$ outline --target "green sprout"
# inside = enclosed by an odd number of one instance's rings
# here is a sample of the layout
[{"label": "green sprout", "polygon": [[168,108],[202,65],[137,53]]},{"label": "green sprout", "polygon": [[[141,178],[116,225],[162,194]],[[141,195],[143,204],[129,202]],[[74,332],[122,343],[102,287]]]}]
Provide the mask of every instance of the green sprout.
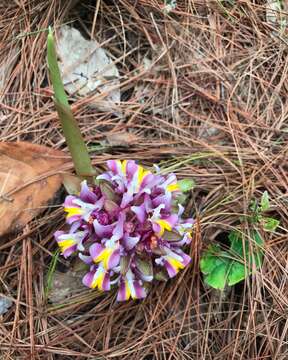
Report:
[{"label": "green sprout", "polygon": [[68,102],[68,100],[61,77],[60,71],[58,65],[53,33],[50,27],[47,39],[47,56],[50,79],[54,90],[54,101],[59,117],[66,142],[70,151],[77,175],[81,177],[89,177],[95,175],[95,170],[92,166],[90,157],[77,122],[74,117]]},{"label": "green sprout", "polygon": [[45,296],[47,297],[50,290],[52,286],[53,277],[55,272],[57,263],[59,256],[60,253],[59,250],[56,250],[52,257],[49,267],[47,277],[45,291]]},{"label": "green sprout", "polygon": [[251,205],[252,217],[252,223],[258,223],[262,226],[264,231],[268,232],[272,232],[276,230],[280,223],[277,219],[263,215],[263,213],[264,213],[270,210],[270,204],[269,195],[267,191],[265,191],[262,195],[260,203],[260,205],[258,205],[256,200],[253,200]]}]

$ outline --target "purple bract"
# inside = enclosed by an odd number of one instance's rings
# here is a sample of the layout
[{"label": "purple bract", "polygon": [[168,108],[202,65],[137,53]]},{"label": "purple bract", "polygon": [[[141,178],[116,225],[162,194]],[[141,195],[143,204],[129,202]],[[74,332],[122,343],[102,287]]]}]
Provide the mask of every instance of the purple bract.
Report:
[{"label": "purple bract", "polygon": [[86,180],[82,182],[79,196],[70,195],[65,198],[64,209],[67,214],[67,222],[70,226],[70,232],[56,231],[55,236],[64,258],[77,253],[82,261],[90,265],[90,271],[83,277],[83,282],[87,287],[108,291],[114,285],[118,286],[117,301],[124,301],[130,298],[137,299],[146,297],[149,284],[154,278],[173,277],[190,262],[190,258],[181,248],[191,242],[191,233],[193,225],[193,219],[182,220],[183,208],[176,200],[183,191],[174,173],[166,176],[146,170],[131,160],[111,160],[106,163],[109,170],[96,178],[98,184],[88,187]]}]

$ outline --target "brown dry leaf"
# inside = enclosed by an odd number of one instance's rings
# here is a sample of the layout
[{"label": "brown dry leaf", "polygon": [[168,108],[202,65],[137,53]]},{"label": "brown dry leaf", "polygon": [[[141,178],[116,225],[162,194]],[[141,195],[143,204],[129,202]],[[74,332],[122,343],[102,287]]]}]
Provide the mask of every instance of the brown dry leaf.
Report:
[{"label": "brown dry leaf", "polygon": [[2,220],[0,223],[0,236],[6,233],[18,230],[27,224],[29,221],[43,210],[43,206],[53,197],[60,186],[63,178],[58,174],[62,166],[68,159],[62,151],[52,149],[47,147],[26,142],[2,142],[0,145],[0,215]]},{"label": "brown dry leaf", "polygon": [[129,146],[138,142],[139,142],[139,137],[136,135],[132,133],[126,132],[128,131],[121,131],[119,132],[111,133],[107,134],[105,141],[105,144],[107,144],[110,146]]},{"label": "brown dry leaf", "polygon": [[81,96],[85,96],[100,93],[102,97],[97,96],[97,100],[92,101],[89,105],[102,111],[112,111],[120,115],[119,105],[121,101],[119,74],[117,67],[107,53],[96,40],[86,40],[77,29],[64,24],[59,30],[58,42],[57,46],[60,59],[59,64],[65,88],[69,94],[73,95],[77,94]]}]

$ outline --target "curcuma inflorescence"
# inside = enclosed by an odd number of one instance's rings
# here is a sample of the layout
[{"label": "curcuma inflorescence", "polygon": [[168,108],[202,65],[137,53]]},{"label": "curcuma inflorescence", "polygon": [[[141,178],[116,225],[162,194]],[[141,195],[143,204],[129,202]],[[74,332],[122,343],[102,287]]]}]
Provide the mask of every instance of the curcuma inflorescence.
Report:
[{"label": "curcuma inflorescence", "polygon": [[66,220],[71,229],[67,232],[57,231],[55,236],[63,256],[67,257],[77,253],[80,259],[90,266],[90,271],[83,277],[83,283],[90,288],[97,288],[104,291],[109,291],[114,285],[118,287],[117,301],[145,298],[151,282],[155,279],[174,277],[178,271],[186,267],[192,259],[181,249],[191,242],[191,233],[193,225],[193,219],[181,219],[185,208],[178,202],[183,192],[190,189],[193,184],[188,180],[177,181],[175,174],[161,175],[157,169],[153,172],[145,169],[132,160],[111,160],[107,162],[108,171],[97,177],[97,185],[88,186],[86,181],[82,182],[79,196],[69,195],[65,198],[64,209],[67,214]]}]

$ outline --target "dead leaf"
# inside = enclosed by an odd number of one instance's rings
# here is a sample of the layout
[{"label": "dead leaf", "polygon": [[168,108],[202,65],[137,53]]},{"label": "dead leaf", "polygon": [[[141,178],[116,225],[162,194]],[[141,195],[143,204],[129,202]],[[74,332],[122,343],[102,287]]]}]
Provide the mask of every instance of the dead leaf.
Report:
[{"label": "dead leaf", "polygon": [[74,295],[85,288],[82,283],[82,279],[84,272],[81,273],[76,271],[70,271],[70,270],[65,273],[60,273],[62,272],[57,271],[53,274],[53,278],[50,291],[48,295],[49,300],[53,303],[60,303],[64,300]]},{"label": "dead leaf", "polygon": [[59,66],[61,71],[65,89],[71,95],[77,94],[83,96],[100,93],[104,96],[99,100],[97,100],[89,105],[103,111],[113,111],[116,113],[120,113],[118,106],[120,102],[120,88],[119,73],[116,66],[107,54],[104,49],[102,49],[97,41],[85,39],[78,30],[67,25],[63,25],[59,31],[57,46],[57,51],[60,57]]},{"label": "dead leaf", "polygon": [[26,142],[2,142],[0,145],[0,214],[1,218],[0,227],[0,236],[6,233],[18,230],[27,224],[28,222],[42,211],[44,206],[55,194],[61,185],[62,180],[62,176],[56,173],[61,170],[61,166],[69,160],[62,151],[52,149],[47,147]]},{"label": "dead leaf", "polygon": [[122,132],[109,133],[107,134],[104,145],[115,146],[129,146],[138,142],[139,142],[139,137],[136,135],[132,133],[130,133],[126,131],[120,131]]}]

